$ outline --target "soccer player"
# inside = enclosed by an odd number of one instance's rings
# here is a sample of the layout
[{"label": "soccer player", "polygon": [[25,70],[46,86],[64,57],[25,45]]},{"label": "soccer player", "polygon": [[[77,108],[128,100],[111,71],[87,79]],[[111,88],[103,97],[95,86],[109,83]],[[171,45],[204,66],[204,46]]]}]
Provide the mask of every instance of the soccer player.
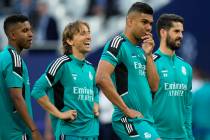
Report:
[{"label": "soccer player", "polygon": [[22,50],[30,48],[32,41],[33,34],[31,28],[28,18],[22,15],[13,15],[6,18],[4,22],[4,30],[8,39],[8,44],[0,54],[0,110],[1,114],[0,119],[0,140],[25,140],[32,136],[32,140],[42,140],[41,136],[35,124],[32,119],[32,111],[30,97],[30,86],[28,72],[27,67],[25,63],[21,57],[20,54]]},{"label": "soccer player", "polygon": [[[56,137],[57,140],[63,139],[68,140],[97,140],[99,133],[99,124],[98,117],[99,113],[98,104],[98,89],[95,83],[95,72],[94,68],[91,63],[85,60],[85,55],[91,51],[90,43],[91,43],[90,29],[88,23],[81,21],[76,21],[69,24],[65,27],[63,34],[63,39],[64,55],[60,57],[50,64],[45,73],[41,77],[35,84],[33,89],[32,94],[45,109],[53,115],[53,129],[55,129]],[[73,117],[68,121],[61,119],[56,120],[56,117],[59,117],[56,112],[64,111],[71,110]],[[45,92],[49,92],[50,100],[48,97]]]},{"label": "soccer player", "polygon": [[192,121],[191,117],[192,111],[192,95],[191,91],[192,85],[192,69],[190,65],[182,59],[180,57],[176,56],[175,51],[181,47],[181,42],[183,38],[183,28],[184,20],[181,16],[173,14],[162,14],[159,18],[157,22],[157,29],[158,35],[160,39],[160,45],[159,49],[155,52],[154,56],[154,60],[160,77],[160,82],[158,90],[155,94],[153,104],[153,111],[155,123],[156,128],[158,133],[163,140],[173,140],[177,139],[182,140],[193,140],[192,131]]},{"label": "soccer player", "polygon": [[[198,71],[199,74],[201,79],[203,83],[202,84],[194,93],[193,91],[192,108],[193,106],[192,115],[192,120],[194,128],[194,138],[197,140],[209,140],[210,138],[210,113],[209,109],[210,103],[209,101],[210,97],[210,82],[209,75],[202,71]],[[195,72],[195,69],[194,70]]]},{"label": "soccer player", "polygon": [[112,123],[114,130],[121,139],[126,140],[141,140],[143,139],[156,140],[160,138],[152,126],[153,124],[153,119],[151,115],[152,99],[152,92],[156,92],[158,87],[159,79],[152,56],[152,52],[154,47],[154,41],[151,34],[153,19],[153,9],[147,4],[139,2],[135,2],[131,7],[128,12],[126,20],[126,26],[124,32],[116,36],[112,39],[106,43],[98,68],[97,73],[96,80],[98,85],[111,102],[115,105],[115,109],[113,114]]}]

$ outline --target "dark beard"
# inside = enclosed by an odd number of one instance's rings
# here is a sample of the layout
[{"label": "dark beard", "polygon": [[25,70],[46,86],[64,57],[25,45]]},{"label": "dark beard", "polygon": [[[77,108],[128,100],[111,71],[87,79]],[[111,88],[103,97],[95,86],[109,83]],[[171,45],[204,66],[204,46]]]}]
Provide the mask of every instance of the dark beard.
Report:
[{"label": "dark beard", "polygon": [[138,43],[138,44],[136,45],[141,47],[143,41],[140,37],[134,36]]},{"label": "dark beard", "polygon": [[166,44],[168,48],[174,51],[179,49],[181,45],[181,42],[180,45],[176,45],[176,41],[181,39],[177,39],[174,41],[172,41],[170,37],[169,38],[169,34],[166,39]]},{"label": "dark beard", "polygon": [[138,44],[136,45],[142,47],[143,40],[142,39],[138,39]]}]

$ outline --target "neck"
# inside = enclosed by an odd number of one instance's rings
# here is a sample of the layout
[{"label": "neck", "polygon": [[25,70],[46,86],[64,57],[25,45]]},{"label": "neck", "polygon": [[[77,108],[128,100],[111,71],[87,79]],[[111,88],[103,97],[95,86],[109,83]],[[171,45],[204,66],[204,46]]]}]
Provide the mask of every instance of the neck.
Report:
[{"label": "neck", "polygon": [[162,51],[165,55],[166,54],[170,56],[173,56],[175,53],[175,51],[170,49],[166,44],[166,41],[160,41],[160,47],[161,53]]},{"label": "neck", "polygon": [[14,48],[15,48],[15,49],[19,55],[21,53],[22,49],[19,48],[15,42],[11,41],[10,40],[8,44]]},{"label": "neck", "polygon": [[84,60],[85,58],[85,54],[79,52],[73,51],[73,56],[78,59],[80,60]]},{"label": "neck", "polygon": [[131,43],[137,45],[138,43],[138,41],[127,28],[126,28],[124,32],[125,35]]}]

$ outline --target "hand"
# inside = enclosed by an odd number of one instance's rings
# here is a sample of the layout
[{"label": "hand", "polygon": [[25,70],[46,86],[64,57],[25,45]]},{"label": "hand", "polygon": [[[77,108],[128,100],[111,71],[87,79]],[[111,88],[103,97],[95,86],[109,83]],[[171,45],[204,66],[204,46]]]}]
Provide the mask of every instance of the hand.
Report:
[{"label": "hand", "polygon": [[69,110],[65,112],[62,112],[62,114],[61,119],[62,119],[66,121],[72,121],[76,119],[77,115],[77,111],[75,110]]},{"label": "hand", "polygon": [[142,49],[143,49],[146,55],[152,55],[152,51],[153,51],[155,44],[151,33],[148,33],[140,39],[144,40],[143,41],[142,45]]},{"label": "hand", "polygon": [[129,109],[129,108],[124,111],[124,112],[127,117],[134,118],[143,118],[144,116],[139,112],[135,110],[131,109]]},{"label": "hand", "polygon": [[99,104],[94,102],[94,104],[93,111],[95,116],[98,117],[99,117]]},{"label": "hand", "polygon": [[53,136],[54,137],[52,132],[45,132],[44,135],[45,140],[53,140]]},{"label": "hand", "polygon": [[43,139],[39,131],[38,130],[37,128],[36,130],[35,130],[31,132],[32,138],[32,140],[43,140]]}]

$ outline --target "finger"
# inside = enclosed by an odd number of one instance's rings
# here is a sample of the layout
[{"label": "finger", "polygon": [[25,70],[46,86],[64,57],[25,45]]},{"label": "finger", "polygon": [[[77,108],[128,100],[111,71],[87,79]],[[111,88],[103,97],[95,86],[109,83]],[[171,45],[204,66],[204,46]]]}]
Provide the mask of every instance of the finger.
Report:
[{"label": "finger", "polygon": [[95,112],[95,114],[94,112],[95,116],[99,117],[97,116],[99,116],[99,112]]},{"label": "finger", "polygon": [[140,38],[143,40],[147,40],[145,39],[151,38],[149,35],[146,35]]},{"label": "finger", "polygon": [[77,116],[77,113],[75,113],[71,114],[75,117]]},{"label": "finger", "polygon": [[149,34],[147,34],[140,38],[143,40],[149,38],[153,38],[151,33]]},{"label": "finger", "polygon": [[152,37],[153,36],[151,32],[147,32],[146,35],[148,35]]},{"label": "finger", "polygon": [[154,42],[153,38],[146,38],[148,39],[144,39],[143,42],[144,43],[150,41]]},{"label": "finger", "polygon": [[70,118],[72,121],[75,120],[75,116],[71,115],[73,116],[70,116]]},{"label": "finger", "polygon": [[152,39],[145,39],[147,40],[143,40],[142,44],[153,43],[154,43],[154,40]]},{"label": "finger", "polygon": [[145,42],[141,45],[145,45],[149,44],[153,46],[154,46],[155,42],[154,44],[154,41],[149,41]]},{"label": "finger", "polygon": [[144,46],[151,45],[149,46],[154,46],[154,43],[152,42],[148,42],[144,43],[146,45]]}]

